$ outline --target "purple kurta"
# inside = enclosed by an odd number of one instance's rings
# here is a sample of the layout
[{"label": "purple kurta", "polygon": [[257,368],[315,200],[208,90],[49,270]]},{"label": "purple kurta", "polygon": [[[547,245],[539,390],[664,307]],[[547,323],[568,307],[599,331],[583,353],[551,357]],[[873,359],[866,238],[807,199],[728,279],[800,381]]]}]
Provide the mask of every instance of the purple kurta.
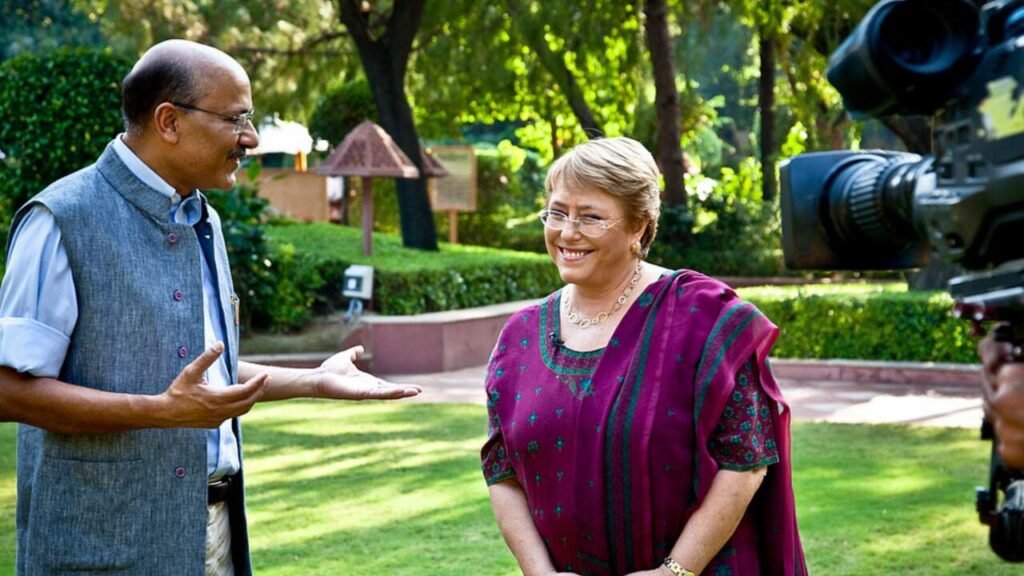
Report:
[{"label": "purple kurta", "polygon": [[523,488],[534,520],[557,570],[605,576],[655,568],[670,551],[691,514],[703,500],[719,467],[708,447],[745,362],[755,360],[762,390],[767,393],[779,462],[773,465],[733,536],[703,573],[718,575],[802,575],[807,573],[797,530],[790,466],[789,427],[790,414],[766,361],[778,329],[752,305],[739,299],[730,287],[700,274],[685,270],[666,275],[648,287],[628,309],[606,348],[582,354],[560,345],[559,292],[513,315],[504,327],[489,364],[486,381],[490,436],[482,451],[484,474],[489,485],[513,477]]}]

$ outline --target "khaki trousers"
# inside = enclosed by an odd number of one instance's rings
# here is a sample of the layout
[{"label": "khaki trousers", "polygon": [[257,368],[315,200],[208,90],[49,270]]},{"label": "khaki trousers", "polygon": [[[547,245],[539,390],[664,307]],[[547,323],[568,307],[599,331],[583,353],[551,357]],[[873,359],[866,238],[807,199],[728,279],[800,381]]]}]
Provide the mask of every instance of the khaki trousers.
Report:
[{"label": "khaki trousers", "polygon": [[216,504],[208,505],[207,536],[206,547],[205,576],[234,576],[235,572],[232,559],[231,534],[227,502],[221,502]]}]

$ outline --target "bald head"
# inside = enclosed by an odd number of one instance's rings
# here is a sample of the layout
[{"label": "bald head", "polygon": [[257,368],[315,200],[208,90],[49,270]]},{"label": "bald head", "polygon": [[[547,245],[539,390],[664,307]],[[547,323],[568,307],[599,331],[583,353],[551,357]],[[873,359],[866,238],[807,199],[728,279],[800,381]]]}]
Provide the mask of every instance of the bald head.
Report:
[{"label": "bald head", "polygon": [[162,102],[173,102],[193,106],[203,95],[209,84],[225,73],[245,75],[244,68],[229,55],[213,47],[189,41],[176,39],[159,43],[147,50],[124,79],[122,85],[122,113],[127,133],[139,132],[147,123],[154,109]]}]

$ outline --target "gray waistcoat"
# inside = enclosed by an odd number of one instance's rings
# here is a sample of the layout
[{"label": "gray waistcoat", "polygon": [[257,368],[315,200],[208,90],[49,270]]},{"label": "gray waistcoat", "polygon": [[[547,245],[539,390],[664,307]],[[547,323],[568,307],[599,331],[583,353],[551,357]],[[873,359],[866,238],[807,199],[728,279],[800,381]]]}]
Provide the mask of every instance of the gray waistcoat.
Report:
[{"label": "gray waistcoat", "polygon": [[[96,164],[54,183],[31,201],[47,206],[56,218],[75,283],[79,316],[60,377],[66,382],[112,392],[155,395],[163,392],[184,366],[204,350],[202,283],[198,240],[192,226],[168,223],[171,200],[144,185],[124,165],[109,145]],[[62,435],[23,425],[18,434],[17,565],[18,575],[94,574],[201,576],[204,572],[207,488],[205,431],[199,429],[145,430],[103,435]],[[229,327],[226,351],[232,381],[237,381],[238,336],[231,304],[232,286],[219,218],[210,208],[220,301]],[[231,504],[235,563],[239,576],[250,573],[242,491]],[[27,206],[14,218],[16,227],[27,210]]]}]

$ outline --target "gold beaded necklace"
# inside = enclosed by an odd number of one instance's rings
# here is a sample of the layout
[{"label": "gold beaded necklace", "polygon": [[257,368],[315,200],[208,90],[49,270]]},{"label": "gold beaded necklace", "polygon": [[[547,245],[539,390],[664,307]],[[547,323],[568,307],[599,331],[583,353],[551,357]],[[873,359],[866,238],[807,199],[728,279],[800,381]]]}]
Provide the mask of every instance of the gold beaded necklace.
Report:
[{"label": "gold beaded necklace", "polygon": [[591,318],[584,318],[579,313],[572,305],[569,290],[563,290],[563,306],[565,307],[568,321],[573,324],[578,326],[583,329],[605,322],[609,317],[617,313],[628,300],[634,290],[640,279],[643,271],[642,262],[638,262],[633,274],[629,282],[623,292],[609,310],[602,312]]}]

